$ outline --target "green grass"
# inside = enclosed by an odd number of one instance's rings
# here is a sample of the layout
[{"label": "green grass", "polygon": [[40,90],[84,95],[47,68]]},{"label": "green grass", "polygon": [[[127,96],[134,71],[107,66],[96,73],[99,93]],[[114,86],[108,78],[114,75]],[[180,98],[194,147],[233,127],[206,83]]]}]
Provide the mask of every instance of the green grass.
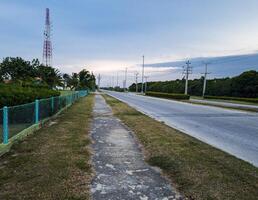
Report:
[{"label": "green grass", "polygon": [[44,127],[13,146],[9,152],[0,158],[0,199],[27,199],[31,200],[40,199],[90,199],[88,184],[90,183],[92,170],[89,163],[90,157],[90,153],[88,149],[90,142],[88,135],[93,103],[93,97],[91,94],[89,97],[83,98],[44,126]]},{"label": "green grass", "polygon": [[114,115],[121,119],[129,128],[133,130],[144,149],[146,156],[146,160],[152,165],[160,167],[171,182],[180,192],[190,199],[203,200],[215,199],[220,200],[256,200],[258,196],[258,169],[250,164],[234,157],[211,146],[201,142],[181,132],[167,126],[139,112],[125,104],[109,96],[104,95],[107,102],[112,108]]},{"label": "green grass", "polygon": [[238,107],[227,105],[220,105],[207,102],[196,102],[189,100],[183,102],[194,104],[199,105],[209,106],[222,108],[234,110],[246,111],[251,112],[258,112],[258,108],[246,107]]},{"label": "green grass", "polygon": [[70,90],[61,90],[59,91],[61,95],[62,96],[69,95],[74,93],[76,91]]},{"label": "green grass", "polygon": [[[204,99],[204,100],[208,101],[223,102],[228,103],[232,103],[246,105],[258,105],[258,103],[255,103],[243,101],[237,100],[239,101],[233,100],[227,100],[219,99],[213,98],[215,99]],[[203,100],[203,99],[202,97],[198,96],[191,96],[192,99],[196,99]]]}]

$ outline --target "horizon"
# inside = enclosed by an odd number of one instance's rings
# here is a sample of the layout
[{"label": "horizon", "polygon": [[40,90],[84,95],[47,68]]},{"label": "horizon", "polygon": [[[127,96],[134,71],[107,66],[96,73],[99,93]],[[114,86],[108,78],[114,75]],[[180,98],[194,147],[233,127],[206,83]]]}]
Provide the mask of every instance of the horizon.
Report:
[{"label": "horizon", "polygon": [[165,67],[163,65],[176,63],[183,64],[189,58],[193,64],[194,72],[190,79],[200,76],[203,69],[200,59],[223,59],[228,56],[250,56],[251,61],[246,60],[238,62],[229,62],[221,66],[215,65],[210,68],[212,72],[210,77],[234,76],[240,72],[252,69],[257,70],[258,66],[256,62],[258,58],[257,50],[258,42],[256,20],[258,16],[258,2],[251,0],[246,1],[240,0],[236,1],[230,0],[226,2],[221,0],[209,3],[198,0],[191,2],[185,1],[162,1],[162,3],[154,1],[119,1],[115,0],[107,2],[102,0],[94,1],[84,1],[80,0],[60,2],[47,0],[43,2],[37,2],[29,0],[20,1],[16,0],[2,0],[0,6],[0,23],[6,28],[1,31],[0,43],[0,57],[21,57],[27,60],[37,58],[41,61],[42,56],[45,9],[50,8],[50,19],[52,23],[53,61],[53,66],[57,68],[63,73],[77,72],[84,68],[92,72],[96,75],[101,74],[103,78],[101,82],[105,85],[110,84],[110,79],[118,73],[120,82],[123,80],[125,66],[129,72],[128,86],[134,79],[134,71],[141,72],[141,57],[145,54],[146,68],[146,74],[153,80],[168,80],[182,78],[182,69],[178,68],[173,69],[169,66]]}]

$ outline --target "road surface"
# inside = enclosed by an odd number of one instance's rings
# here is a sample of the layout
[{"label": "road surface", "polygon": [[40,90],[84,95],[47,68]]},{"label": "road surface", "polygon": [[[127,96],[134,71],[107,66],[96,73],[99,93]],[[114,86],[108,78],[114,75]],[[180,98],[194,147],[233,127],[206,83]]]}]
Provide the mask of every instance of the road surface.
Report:
[{"label": "road surface", "polygon": [[246,161],[253,164],[254,166],[258,167],[258,114],[246,112],[226,109],[210,106],[206,106],[187,103],[139,95],[131,93],[123,93],[108,91],[103,91],[106,93],[126,103],[140,111],[160,121],[164,122],[168,125],[196,138]]}]

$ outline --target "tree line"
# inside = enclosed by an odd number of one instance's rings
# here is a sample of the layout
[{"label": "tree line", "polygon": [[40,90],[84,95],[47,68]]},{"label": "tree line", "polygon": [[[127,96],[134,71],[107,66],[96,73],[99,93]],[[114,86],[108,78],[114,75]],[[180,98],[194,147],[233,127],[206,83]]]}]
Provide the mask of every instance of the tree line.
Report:
[{"label": "tree line", "polygon": [[72,73],[72,75],[66,74],[61,74],[58,69],[50,66],[46,66],[40,63],[38,59],[34,59],[30,61],[25,60],[20,57],[6,57],[0,64],[0,83],[9,83],[16,84],[24,86],[39,87],[47,87],[50,89],[54,89],[58,87],[66,87],[73,90],[90,89],[95,89],[95,76],[91,73],[85,69],[82,70],[78,73]]},{"label": "tree line", "polygon": [[[258,98],[258,72],[253,70],[244,72],[238,76],[232,77],[233,78],[228,77],[224,78],[216,78],[208,80],[207,81],[206,95],[215,96],[226,96],[239,97],[254,98]],[[147,82],[147,91],[159,92],[170,93],[184,93],[185,83],[185,79],[181,80],[177,79],[178,80],[164,81]],[[188,88],[188,92],[190,95],[201,96],[203,88],[204,76],[199,79],[189,80]],[[135,92],[136,88],[136,84],[134,82],[129,88],[129,90]],[[139,93],[141,89],[141,82],[138,86]]]}]

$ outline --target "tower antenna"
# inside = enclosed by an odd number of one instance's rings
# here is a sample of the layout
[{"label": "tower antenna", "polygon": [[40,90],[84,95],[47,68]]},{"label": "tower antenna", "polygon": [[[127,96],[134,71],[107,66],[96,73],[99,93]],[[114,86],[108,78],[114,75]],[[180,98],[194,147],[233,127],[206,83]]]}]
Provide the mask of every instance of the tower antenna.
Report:
[{"label": "tower antenna", "polygon": [[43,64],[45,64],[47,66],[51,66],[52,64],[52,51],[51,34],[51,30],[50,15],[49,8],[46,8],[45,25],[44,36],[43,53]]}]

